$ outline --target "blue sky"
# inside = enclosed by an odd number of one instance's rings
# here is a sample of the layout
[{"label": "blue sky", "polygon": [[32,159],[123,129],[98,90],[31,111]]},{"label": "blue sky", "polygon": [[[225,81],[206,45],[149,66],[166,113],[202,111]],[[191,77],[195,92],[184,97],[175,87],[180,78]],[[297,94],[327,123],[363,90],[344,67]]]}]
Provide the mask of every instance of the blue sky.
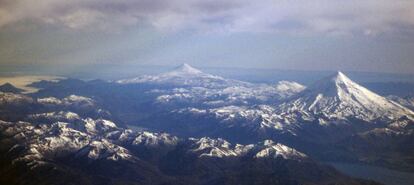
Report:
[{"label": "blue sky", "polygon": [[276,69],[361,71],[403,73],[414,74],[414,1],[406,0],[351,0],[347,1],[333,0],[317,0],[313,1],[297,0],[268,0],[256,1],[234,0],[225,1],[211,0],[133,0],[75,0],[71,1],[51,0],[28,1],[0,0],[0,66],[4,68],[33,66],[52,69],[61,66],[74,71],[82,66],[94,64],[98,65],[162,65],[171,66],[186,62],[196,66],[213,67],[231,67]]}]

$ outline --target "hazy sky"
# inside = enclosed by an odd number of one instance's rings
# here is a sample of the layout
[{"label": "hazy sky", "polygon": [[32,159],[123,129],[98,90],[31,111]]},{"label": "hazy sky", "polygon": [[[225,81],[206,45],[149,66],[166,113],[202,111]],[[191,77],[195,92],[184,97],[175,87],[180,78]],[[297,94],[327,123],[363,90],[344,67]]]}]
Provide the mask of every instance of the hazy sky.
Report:
[{"label": "hazy sky", "polygon": [[238,0],[72,0],[0,0],[0,68],[6,68],[10,66],[52,68],[59,66],[68,66],[73,69],[92,64],[147,65],[175,65],[185,62],[198,66],[215,67],[219,66],[230,67],[320,70],[373,71],[377,72],[414,73],[414,0],[406,0],[261,0],[256,1]]}]

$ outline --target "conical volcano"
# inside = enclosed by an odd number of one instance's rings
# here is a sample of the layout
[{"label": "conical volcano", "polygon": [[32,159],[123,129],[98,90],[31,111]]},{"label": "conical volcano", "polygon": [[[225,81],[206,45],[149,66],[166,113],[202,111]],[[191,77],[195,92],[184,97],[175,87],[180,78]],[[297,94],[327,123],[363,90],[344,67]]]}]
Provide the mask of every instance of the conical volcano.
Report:
[{"label": "conical volcano", "polygon": [[341,72],[336,72],[335,74],[318,81],[304,90],[282,106],[285,111],[299,111],[309,115],[322,115],[329,118],[355,118],[370,121],[381,118],[386,119],[396,119],[403,116],[410,116],[414,115],[412,111],[371,91],[348,78],[346,75]]},{"label": "conical volcano", "polygon": [[22,91],[24,90],[17,88],[11,84],[9,83],[4,83],[6,84],[0,85],[0,92],[18,93],[24,92]]},{"label": "conical volcano", "polygon": [[185,63],[183,64],[182,64],[174,69],[175,70],[168,72],[171,73],[180,73],[195,74],[199,74],[203,73],[202,71],[193,67],[186,63]]}]

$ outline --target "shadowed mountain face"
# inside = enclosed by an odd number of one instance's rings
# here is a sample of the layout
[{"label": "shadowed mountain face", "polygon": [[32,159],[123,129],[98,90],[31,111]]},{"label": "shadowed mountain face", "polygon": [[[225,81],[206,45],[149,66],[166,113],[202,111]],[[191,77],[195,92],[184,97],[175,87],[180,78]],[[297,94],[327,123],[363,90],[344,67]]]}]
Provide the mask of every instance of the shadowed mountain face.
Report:
[{"label": "shadowed mountain face", "polygon": [[2,85],[0,85],[0,92],[13,93],[19,93],[23,92],[23,90],[15,87],[11,84],[10,83],[6,83]]},{"label": "shadowed mountain face", "polygon": [[414,113],[396,101],[381,96],[354,82],[340,71],[307,87],[295,82],[282,81],[276,84],[257,84],[228,79],[205,73],[185,63],[168,72],[157,75],[146,75],[114,82],[65,79],[56,82],[42,81],[31,85],[42,89],[35,93],[23,94],[8,92],[0,92],[0,173],[0,184],[288,184],[377,184],[372,182],[350,178],[319,162],[327,160],[373,164],[401,170],[412,171],[414,167],[412,160],[413,146]]}]

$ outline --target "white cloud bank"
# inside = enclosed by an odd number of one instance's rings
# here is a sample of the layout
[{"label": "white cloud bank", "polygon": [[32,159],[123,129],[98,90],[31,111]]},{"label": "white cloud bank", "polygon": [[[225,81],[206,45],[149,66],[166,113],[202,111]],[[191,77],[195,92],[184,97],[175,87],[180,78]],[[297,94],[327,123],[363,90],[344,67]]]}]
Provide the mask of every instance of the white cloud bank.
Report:
[{"label": "white cloud bank", "polygon": [[52,24],[78,30],[92,29],[97,30],[109,30],[120,29],[130,26],[152,26],[162,31],[181,30],[193,30],[205,32],[276,32],[302,34],[314,33],[347,35],[357,33],[372,35],[384,33],[391,33],[398,34],[411,33],[414,27],[414,0],[316,0],[312,1],[306,0],[260,0],[256,1],[238,0],[229,0],[225,1],[219,0],[72,0],[68,1],[60,0],[0,0],[0,28],[29,21],[39,24]]}]

